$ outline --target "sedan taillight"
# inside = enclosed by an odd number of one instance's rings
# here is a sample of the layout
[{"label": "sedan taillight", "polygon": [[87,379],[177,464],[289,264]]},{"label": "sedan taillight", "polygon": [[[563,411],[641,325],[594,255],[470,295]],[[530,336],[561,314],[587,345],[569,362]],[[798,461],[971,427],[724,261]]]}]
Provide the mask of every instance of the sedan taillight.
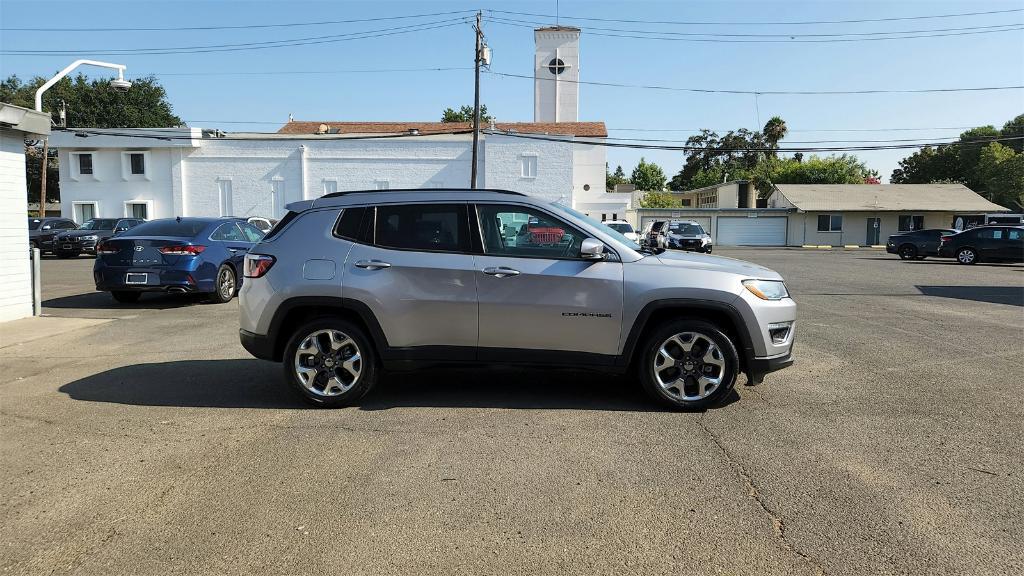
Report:
[{"label": "sedan taillight", "polygon": [[249,278],[259,278],[265,275],[274,264],[276,260],[273,256],[257,254],[246,254],[244,261],[244,277]]},{"label": "sedan taillight", "polygon": [[181,255],[192,256],[200,254],[205,250],[205,246],[197,245],[172,245],[168,246],[163,246],[158,249],[162,254],[169,255]]},{"label": "sedan taillight", "polygon": [[112,245],[106,242],[101,242],[96,248],[96,253],[99,255],[112,254],[116,254],[118,251],[118,249]]}]

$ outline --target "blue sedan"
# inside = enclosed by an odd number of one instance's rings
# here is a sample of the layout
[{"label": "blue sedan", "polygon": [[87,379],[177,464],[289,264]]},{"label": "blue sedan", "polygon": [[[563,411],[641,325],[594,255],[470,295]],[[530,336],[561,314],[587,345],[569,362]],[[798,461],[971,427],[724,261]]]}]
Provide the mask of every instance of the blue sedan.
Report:
[{"label": "blue sedan", "polygon": [[213,302],[223,303],[231,300],[241,284],[244,257],[250,248],[262,238],[263,232],[241,218],[180,218],[158,219],[141,224],[122,234],[104,241],[97,248],[97,256],[94,267],[94,278],[97,290],[110,292],[117,302],[128,303],[137,301],[143,292],[186,293],[207,294]]}]

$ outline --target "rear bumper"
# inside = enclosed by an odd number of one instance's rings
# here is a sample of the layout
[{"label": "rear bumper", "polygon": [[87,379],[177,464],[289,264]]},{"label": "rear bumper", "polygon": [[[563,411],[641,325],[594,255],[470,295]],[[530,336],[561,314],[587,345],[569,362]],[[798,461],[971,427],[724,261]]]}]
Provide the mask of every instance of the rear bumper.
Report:
[{"label": "rear bumper", "polygon": [[[193,274],[186,270],[134,268],[130,269],[109,267],[94,269],[94,279],[96,290],[103,291],[173,292],[184,293],[207,292],[213,292],[215,288],[213,279],[196,279]],[[147,274],[146,284],[130,284],[126,282],[128,273],[142,273]]]},{"label": "rear bumper", "polygon": [[241,344],[251,355],[259,359],[270,360],[274,360],[274,350],[273,341],[266,336],[257,334],[244,330],[239,330],[239,336]]}]

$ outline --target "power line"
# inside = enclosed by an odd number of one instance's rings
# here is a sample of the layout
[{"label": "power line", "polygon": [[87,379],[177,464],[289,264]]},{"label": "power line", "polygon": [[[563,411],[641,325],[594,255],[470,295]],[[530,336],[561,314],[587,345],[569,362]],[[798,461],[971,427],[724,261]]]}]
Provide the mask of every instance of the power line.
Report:
[{"label": "power line", "polygon": [[574,80],[554,78],[538,78],[532,75],[515,74],[492,71],[487,71],[488,74],[505,77],[554,82],[637,89],[643,89],[697,93],[753,95],[852,95],[875,94],[964,92],[1024,89],[1024,85],[984,87],[940,88],[916,89],[872,89],[828,91],[768,90],[740,90],[674,87],[653,85],[642,85],[621,83]]},{"label": "power line", "polygon": [[[810,152],[856,152],[881,150],[914,149],[954,145],[979,145],[997,142],[1024,140],[1024,135],[1013,137],[998,137],[964,141],[927,142],[910,144],[883,144],[867,146],[834,146],[783,148],[758,147],[744,148],[732,148],[722,151],[722,153],[761,152],[805,153]],[[620,148],[690,152],[691,151],[704,151],[708,149],[700,146],[672,145],[598,141],[543,135],[539,135],[491,130],[486,130],[485,134],[572,144],[600,146],[611,148]]]},{"label": "power line", "polygon": [[[943,127],[869,128],[858,128],[812,129],[789,129],[788,131],[792,133],[805,132],[882,132],[915,131],[958,130],[963,130],[975,128],[979,126],[949,126]],[[707,130],[714,132],[722,132],[735,131],[736,128],[719,129],[697,128],[622,128],[615,127],[606,129],[610,131],[633,132],[690,132],[697,133]]]},{"label": "power line", "polygon": [[398,27],[334,35],[299,38],[284,40],[248,43],[157,48],[51,50],[3,50],[0,54],[28,56],[43,56],[77,54],[85,52],[96,55],[159,55],[228,52],[321,44],[363,39],[376,38],[444,28],[464,24],[468,20],[459,18]]},{"label": "power line", "polygon": [[[980,30],[999,31],[1004,28],[1024,26],[1021,22],[1003,24],[968,27],[919,29],[911,30],[828,33],[803,33],[799,32],[779,33],[731,33],[709,32],[680,32],[670,31],[626,29],[588,26],[582,29],[583,32],[602,31],[641,34],[649,34],[686,37],[715,37],[738,38],[827,38],[853,36],[858,37],[886,36],[948,32],[976,31]],[[543,22],[491,17],[487,20],[494,22],[532,27],[546,24]]]},{"label": "power line", "polygon": [[[623,23],[658,24],[663,25],[747,25],[751,26],[774,25],[807,25],[830,24],[865,23],[917,20],[949,18],[1014,13],[1024,12],[1024,9],[1007,9],[1001,10],[932,15],[862,19],[833,20],[788,21],[667,21],[632,19],[621,19],[567,16],[561,13],[556,17],[563,20],[572,20]],[[487,12],[555,19],[555,15],[488,9]]]},{"label": "power line", "polygon": [[443,16],[457,14],[470,14],[475,10],[458,10],[456,11],[440,12],[421,14],[355,19],[303,22],[263,24],[233,25],[211,26],[155,27],[92,27],[88,28],[24,27],[2,27],[0,31],[67,32],[101,32],[124,31],[190,31],[254,29],[299,27],[329,25],[410,19]]},{"label": "power line", "polygon": [[424,68],[359,69],[339,70],[314,70],[238,71],[192,72],[151,72],[135,75],[135,79],[151,76],[169,77],[180,76],[256,76],[269,75],[273,76],[282,75],[318,75],[341,74],[359,74],[425,72],[473,70],[473,67],[428,67]]},{"label": "power line", "polygon": [[[786,35],[787,39],[737,39],[712,37],[702,38],[671,36],[666,36],[667,32],[640,31],[634,34],[602,32],[595,32],[590,28],[581,29],[583,33],[591,36],[625,38],[648,40],[660,40],[699,43],[786,43],[791,44],[814,43],[842,43],[876,41],[963,36],[1024,30],[1024,25],[1016,24],[1011,24],[999,29],[956,32],[946,32],[921,34],[898,35],[851,38],[798,39],[799,34]],[[516,23],[491,17],[487,21],[500,25],[534,28],[534,24]],[[718,36],[715,34],[709,33],[698,36]]]}]

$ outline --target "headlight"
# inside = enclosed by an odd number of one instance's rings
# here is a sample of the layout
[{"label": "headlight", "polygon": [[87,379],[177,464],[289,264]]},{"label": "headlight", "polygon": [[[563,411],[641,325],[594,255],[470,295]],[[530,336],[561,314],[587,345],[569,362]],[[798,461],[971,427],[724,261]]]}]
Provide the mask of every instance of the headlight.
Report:
[{"label": "headlight", "polygon": [[789,296],[788,292],[783,281],[774,281],[749,279],[741,282],[747,290],[759,298],[765,300],[779,300]]},{"label": "headlight", "polygon": [[97,240],[99,236],[95,235],[90,235],[82,237],[82,240]]}]

